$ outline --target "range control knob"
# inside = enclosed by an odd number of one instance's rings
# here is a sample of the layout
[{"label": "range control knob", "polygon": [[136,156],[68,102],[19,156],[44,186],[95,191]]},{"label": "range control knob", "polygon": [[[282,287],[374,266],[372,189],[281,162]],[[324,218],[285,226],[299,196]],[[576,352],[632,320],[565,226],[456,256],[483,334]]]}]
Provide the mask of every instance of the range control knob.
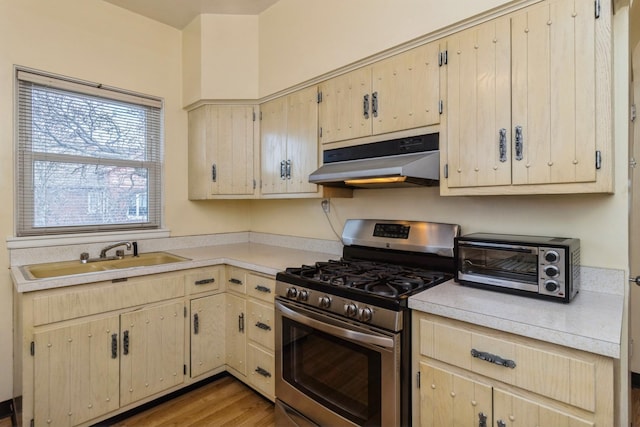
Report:
[{"label": "range control knob", "polygon": [[304,302],[308,301],[309,294],[307,290],[300,290],[298,293],[297,298],[299,301],[303,301]]},{"label": "range control knob", "polygon": [[373,315],[373,311],[368,307],[364,307],[359,310],[359,319],[364,322],[368,322],[371,321]]},{"label": "range control knob", "polygon": [[558,261],[560,257],[557,251],[551,250],[550,250],[546,252],[544,257],[546,261],[550,263],[554,263]]},{"label": "range control knob", "polygon": [[287,289],[286,293],[286,297],[292,299],[296,299],[298,295],[298,291],[295,287],[291,287]]},{"label": "range control knob", "polygon": [[331,299],[329,296],[325,295],[326,296],[319,297],[318,300],[318,305],[319,307],[327,309],[330,308],[331,304]]},{"label": "range control knob", "polygon": [[358,312],[357,306],[353,303],[346,303],[344,307],[344,311],[345,315],[349,317],[353,317],[357,316]]},{"label": "range control knob", "polygon": [[545,283],[545,289],[549,292],[554,292],[558,290],[559,289],[559,285],[557,281],[553,280],[547,280]]},{"label": "range control knob", "polygon": [[549,277],[556,277],[559,275],[559,271],[560,272],[558,267],[554,265],[549,265],[544,268],[544,273]]}]

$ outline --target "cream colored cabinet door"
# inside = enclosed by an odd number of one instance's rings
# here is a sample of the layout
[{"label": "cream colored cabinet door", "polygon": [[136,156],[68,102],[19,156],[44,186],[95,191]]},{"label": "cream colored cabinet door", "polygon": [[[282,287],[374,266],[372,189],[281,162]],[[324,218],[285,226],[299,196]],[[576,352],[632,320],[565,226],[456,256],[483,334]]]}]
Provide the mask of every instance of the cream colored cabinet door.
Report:
[{"label": "cream colored cabinet door", "polygon": [[537,403],[496,388],[493,392],[494,416],[494,425],[501,427],[528,427],[532,426],[549,427],[592,427],[596,424],[575,417],[558,410],[540,405]]},{"label": "cream colored cabinet door", "polygon": [[119,369],[118,344],[120,340],[118,315],[106,318],[34,333],[35,352],[34,357],[35,380],[34,407],[34,425],[39,426],[51,425],[60,426],[71,426],[83,423],[117,409],[119,405]]},{"label": "cream colored cabinet door", "polygon": [[309,87],[286,96],[269,101],[261,106],[262,119],[261,124],[261,192],[266,195],[276,194],[317,193],[319,186],[308,182],[308,177],[319,165],[319,152],[317,131],[318,123],[317,87]]},{"label": "cream colored cabinet door", "polygon": [[371,105],[372,127],[372,134],[379,134],[438,124],[440,120],[439,106],[440,100],[439,83],[439,43],[429,43],[375,63],[371,66],[372,74]]},{"label": "cream colored cabinet door", "polygon": [[217,294],[191,300],[191,334],[190,338],[191,344],[191,377],[193,378],[208,372],[225,364],[226,357],[225,344],[225,298],[224,294]]},{"label": "cream colored cabinet door", "polygon": [[120,354],[120,399],[121,407],[182,383],[184,379],[184,305],[181,301],[166,304],[126,313],[121,315],[121,328],[122,344]]},{"label": "cream colored cabinet door", "polygon": [[552,0],[528,8],[512,17],[512,123],[514,159],[513,164],[513,184],[534,184],[592,182],[596,179],[596,94],[596,60],[594,2],[567,0]]},{"label": "cream colored cabinet door", "polygon": [[483,425],[488,426],[492,425],[492,387],[432,366],[420,361],[420,425],[426,427],[475,427]]},{"label": "cream colored cabinet door", "polygon": [[227,365],[242,375],[246,377],[246,367],[247,363],[246,354],[246,303],[244,298],[230,294],[226,294],[226,309],[225,313],[226,317],[225,332],[226,360]]},{"label": "cream colored cabinet door", "polygon": [[216,198],[216,196],[245,196],[254,194],[254,150],[255,140],[254,107],[242,105],[205,105],[189,112],[189,199],[194,200]]},{"label": "cream colored cabinet door", "polygon": [[318,88],[321,98],[318,108],[319,124],[319,140],[323,144],[362,137],[371,135],[372,130],[371,119],[371,67],[364,67],[336,77],[321,83]]},{"label": "cream colored cabinet door", "polygon": [[509,18],[499,18],[457,33],[447,39],[443,52],[447,52],[447,63],[443,70],[443,79],[446,83],[445,122],[441,136],[446,140],[446,151],[443,157],[447,167],[447,187],[461,187],[511,184],[511,141],[510,26]]}]

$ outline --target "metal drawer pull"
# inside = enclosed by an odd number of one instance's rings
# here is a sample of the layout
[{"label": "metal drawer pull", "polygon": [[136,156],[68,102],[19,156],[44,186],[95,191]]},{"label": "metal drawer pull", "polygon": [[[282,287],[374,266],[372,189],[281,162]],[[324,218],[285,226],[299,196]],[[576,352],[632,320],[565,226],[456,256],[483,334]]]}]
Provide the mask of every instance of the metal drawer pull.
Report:
[{"label": "metal drawer pull", "polygon": [[471,352],[472,357],[478,358],[482,360],[500,365],[505,367],[512,368],[512,369],[516,367],[516,363],[512,360],[504,359],[496,355],[490,353],[484,352],[479,351],[475,349],[472,349]]},{"label": "metal drawer pull", "polygon": [[230,280],[229,278],[229,283],[231,283],[237,285],[241,285],[244,283],[241,280],[233,278],[231,278]]},{"label": "metal drawer pull", "polygon": [[378,94],[377,92],[373,92],[372,97],[372,113],[374,117],[377,117],[378,115]]},{"label": "metal drawer pull", "polygon": [[271,289],[269,287],[261,285],[257,285],[255,288],[256,291],[267,293],[271,293]]},{"label": "metal drawer pull", "polygon": [[195,314],[194,315],[193,325],[194,331],[194,335],[199,333],[199,317],[197,313]]},{"label": "metal drawer pull", "polygon": [[215,162],[213,165],[212,163],[212,175],[211,173],[212,178],[212,182],[216,182],[217,178],[217,170]]},{"label": "metal drawer pull", "polygon": [[267,378],[271,377],[271,373],[266,370],[260,367],[257,367],[255,370],[255,372]]},{"label": "metal drawer pull", "polygon": [[272,330],[270,326],[266,324],[261,322],[258,322],[254,325],[257,327],[266,331]]},{"label": "metal drawer pull", "polygon": [[129,351],[129,331],[127,330],[126,329],[123,333],[123,355],[128,355]]},{"label": "metal drawer pull", "polygon": [[523,158],[523,131],[522,126],[516,126],[515,129],[515,159],[518,160],[522,160]]},{"label": "metal drawer pull", "polygon": [[478,427],[487,427],[487,416],[482,412],[481,411],[478,415],[479,419],[478,423]]},{"label": "metal drawer pull", "polygon": [[280,163],[280,178],[284,180],[285,179],[286,171],[286,164],[285,160],[282,160]]},{"label": "metal drawer pull", "polygon": [[507,160],[507,141],[506,132],[507,132],[505,128],[501,128],[499,131],[499,161],[502,162],[506,162]]},{"label": "metal drawer pull", "polygon": [[244,332],[244,313],[241,313],[238,317],[238,326],[239,332]]},{"label": "metal drawer pull", "polygon": [[214,278],[210,278],[208,279],[204,279],[195,281],[194,284],[197,285],[203,285],[213,283],[215,282],[215,280]]},{"label": "metal drawer pull", "polygon": [[363,98],[363,114],[365,119],[368,119],[369,117],[369,96],[367,93]]},{"label": "metal drawer pull", "polygon": [[291,160],[286,160],[286,179],[291,179]]},{"label": "metal drawer pull", "polygon": [[116,359],[117,357],[117,349],[118,345],[117,334],[113,333],[111,337],[111,357],[112,359]]}]

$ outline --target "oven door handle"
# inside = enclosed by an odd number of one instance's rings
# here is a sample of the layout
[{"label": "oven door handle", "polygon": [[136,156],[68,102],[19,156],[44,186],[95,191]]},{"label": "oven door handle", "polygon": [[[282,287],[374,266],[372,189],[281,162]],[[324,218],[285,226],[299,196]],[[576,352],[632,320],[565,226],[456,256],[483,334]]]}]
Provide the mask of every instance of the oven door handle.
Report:
[{"label": "oven door handle", "polygon": [[361,343],[376,345],[387,348],[394,348],[394,341],[392,338],[373,335],[351,330],[338,326],[336,326],[314,318],[312,313],[305,315],[299,313],[287,307],[278,301],[275,301],[276,308],[288,317],[302,324],[332,335]]}]

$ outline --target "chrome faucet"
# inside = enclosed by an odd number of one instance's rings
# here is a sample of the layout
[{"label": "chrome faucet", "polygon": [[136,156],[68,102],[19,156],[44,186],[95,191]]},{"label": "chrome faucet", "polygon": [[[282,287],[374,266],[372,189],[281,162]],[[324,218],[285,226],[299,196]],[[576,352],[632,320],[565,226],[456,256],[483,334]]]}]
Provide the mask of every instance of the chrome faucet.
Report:
[{"label": "chrome faucet", "polygon": [[[103,258],[102,259],[106,258],[106,253],[111,249],[121,246],[126,246],[126,250],[131,250],[132,246],[131,242],[119,242],[108,246],[102,249],[100,253],[99,258]],[[120,257],[124,256],[124,252],[123,251],[117,251],[116,253],[118,257]],[[117,252],[119,252],[123,255],[121,255]]]}]

